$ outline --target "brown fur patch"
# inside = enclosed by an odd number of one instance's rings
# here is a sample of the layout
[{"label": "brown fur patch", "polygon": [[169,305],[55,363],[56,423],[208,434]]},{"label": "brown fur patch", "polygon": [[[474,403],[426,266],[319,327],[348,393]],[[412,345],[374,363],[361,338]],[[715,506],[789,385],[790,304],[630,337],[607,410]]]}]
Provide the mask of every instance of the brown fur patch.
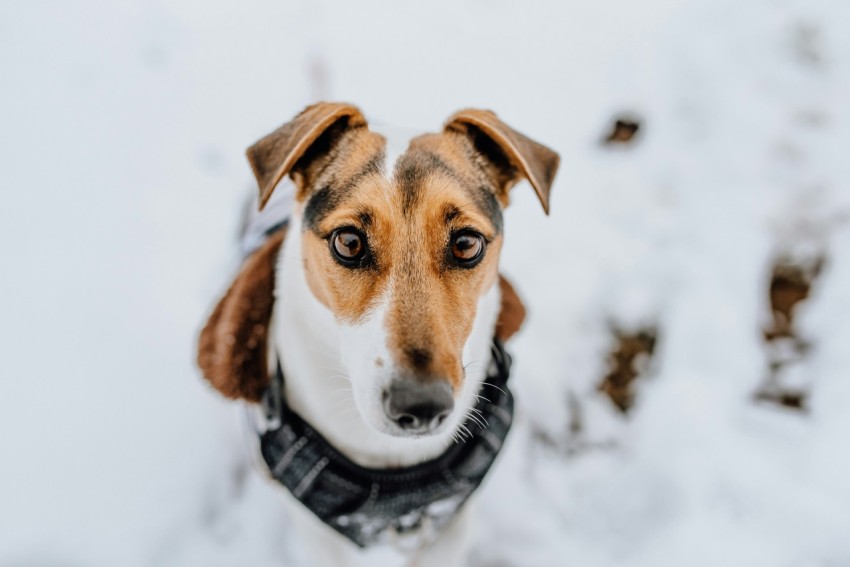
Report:
[{"label": "brown fur patch", "polygon": [[499,275],[499,283],[501,294],[501,304],[500,311],[496,326],[496,336],[500,341],[505,342],[510,339],[513,335],[519,331],[523,324],[526,316],[526,310],[519,296],[512,285],[504,276]]},{"label": "brown fur patch", "polygon": [[197,362],[204,376],[220,393],[229,398],[258,402],[268,385],[267,350],[269,327],[274,301],[275,277],[274,273],[275,261],[285,235],[285,229],[274,235],[245,261],[239,273],[224,296],[217,305],[200,334]]}]

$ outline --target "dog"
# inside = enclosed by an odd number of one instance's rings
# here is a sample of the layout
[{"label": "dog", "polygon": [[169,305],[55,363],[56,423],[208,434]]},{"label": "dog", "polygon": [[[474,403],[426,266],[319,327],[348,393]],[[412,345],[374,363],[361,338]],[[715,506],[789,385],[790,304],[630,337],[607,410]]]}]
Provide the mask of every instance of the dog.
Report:
[{"label": "dog", "polygon": [[[465,565],[473,519],[466,498],[481,480],[501,443],[481,417],[489,406],[490,422],[503,421],[502,439],[510,424],[510,414],[481,389],[495,367],[507,378],[503,352],[494,349],[518,330],[526,313],[512,285],[499,274],[499,257],[504,237],[503,214],[512,188],[522,180],[528,181],[548,215],[550,191],[559,165],[559,154],[511,128],[490,111],[467,109],[452,115],[439,133],[416,133],[371,126],[357,107],[341,103],[318,103],[248,148],[247,156],[258,183],[260,209],[279,191],[290,191],[295,202],[285,227],[270,234],[250,255],[200,333],[198,363],[205,378],[224,396],[256,404],[266,421],[260,428],[261,450],[271,476],[288,486],[293,520],[307,565],[375,565],[389,557],[416,565]],[[452,502],[449,514],[430,516],[403,503],[420,496],[427,481],[397,482],[391,497],[375,479],[401,472],[409,480],[432,463],[442,463],[433,485],[443,492],[426,502],[430,511]],[[346,492],[345,514],[330,509],[337,490]],[[461,458],[459,449],[476,437],[482,448]],[[479,469],[468,478],[453,478],[474,466]],[[465,459],[456,471],[442,465]],[[350,494],[362,495],[353,509]],[[337,463],[337,476],[324,475]],[[296,465],[308,452],[316,457]],[[363,510],[384,510],[369,517]]]}]

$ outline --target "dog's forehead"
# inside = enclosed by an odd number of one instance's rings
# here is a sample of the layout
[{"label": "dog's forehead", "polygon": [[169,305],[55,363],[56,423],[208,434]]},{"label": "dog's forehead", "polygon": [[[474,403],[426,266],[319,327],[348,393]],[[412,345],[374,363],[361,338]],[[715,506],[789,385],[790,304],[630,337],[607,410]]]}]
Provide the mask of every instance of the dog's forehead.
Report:
[{"label": "dog's forehead", "polygon": [[[321,221],[336,211],[348,209],[368,210],[374,202],[394,202],[398,207],[397,213],[405,219],[438,203],[450,205],[484,218],[491,224],[493,233],[500,233],[502,228],[501,207],[492,189],[475,166],[475,155],[471,145],[445,133],[432,133],[395,126],[377,125],[353,135],[343,151],[337,153],[334,164],[329,169],[331,177],[318,184],[307,202],[304,215],[307,226],[320,233]],[[364,153],[362,145],[368,145],[371,149]]]},{"label": "dog's forehead", "polygon": [[383,166],[383,172],[386,178],[391,180],[397,164],[399,160],[408,150],[412,140],[427,133],[424,131],[383,124],[370,125],[369,129],[373,132],[382,136],[385,140]]}]

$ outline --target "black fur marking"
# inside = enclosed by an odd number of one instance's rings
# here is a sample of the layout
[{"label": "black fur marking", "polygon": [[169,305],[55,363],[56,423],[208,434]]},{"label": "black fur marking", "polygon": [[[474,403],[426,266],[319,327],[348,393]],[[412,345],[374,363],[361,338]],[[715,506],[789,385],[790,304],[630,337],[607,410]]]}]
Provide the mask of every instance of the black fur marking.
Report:
[{"label": "black fur marking", "polygon": [[360,170],[349,178],[340,184],[340,192],[346,192],[350,190],[362,181],[366,177],[380,173],[382,164],[384,160],[384,151],[382,150],[368,160]]},{"label": "black fur marking", "polygon": [[434,172],[438,171],[457,182],[462,184],[462,180],[455,170],[448,165],[440,156],[431,152],[416,152],[406,154],[402,157],[396,168],[395,177],[403,197],[403,212],[407,214],[417,202],[425,180]]},{"label": "black fur marking", "polygon": [[366,210],[362,210],[357,214],[363,229],[367,229],[371,226],[373,219],[372,214]]},{"label": "black fur marking", "polygon": [[[356,173],[344,180],[339,181],[335,179],[330,180],[332,185],[326,185],[312,194],[305,207],[304,218],[304,226],[318,234],[320,222],[332,211],[341,205],[350,191],[367,177],[380,173],[383,160],[383,151],[377,153],[365,163],[363,167]],[[364,217],[360,217],[366,227],[371,220],[371,216],[367,214],[368,222],[363,221]]]},{"label": "black fur marking", "polygon": [[501,234],[503,227],[503,217],[501,207],[492,190],[484,186],[480,186],[472,190],[468,190],[475,204],[484,215],[489,219],[492,224],[496,234]]},{"label": "black fur marking", "polygon": [[447,206],[444,213],[444,223],[449,224],[460,214],[460,210],[457,207],[451,206]]},{"label": "black fur marking", "polygon": [[313,194],[309,199],[305,207],[304,214],[304,227],[318,233],[318,226],[322,219],[338,206],[342,202],[340,192],[333,189],[329,186],[324,186]]}]

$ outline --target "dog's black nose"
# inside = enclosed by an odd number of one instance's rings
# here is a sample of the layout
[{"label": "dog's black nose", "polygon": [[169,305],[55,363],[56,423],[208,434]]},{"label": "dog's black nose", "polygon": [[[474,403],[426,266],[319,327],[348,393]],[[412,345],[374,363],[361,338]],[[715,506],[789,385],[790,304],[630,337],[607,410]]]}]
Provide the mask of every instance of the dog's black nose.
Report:
[{"label": "dog's black nose", "polygon": [[386,391],[384,397],[384,409],[388,417],[402,429],[411,433],[427,433],[436,430],[451,412],[454,406],[454,401],[450,384],[444,380],[436,380],[424,381],[406,378],[395,380]]}]

